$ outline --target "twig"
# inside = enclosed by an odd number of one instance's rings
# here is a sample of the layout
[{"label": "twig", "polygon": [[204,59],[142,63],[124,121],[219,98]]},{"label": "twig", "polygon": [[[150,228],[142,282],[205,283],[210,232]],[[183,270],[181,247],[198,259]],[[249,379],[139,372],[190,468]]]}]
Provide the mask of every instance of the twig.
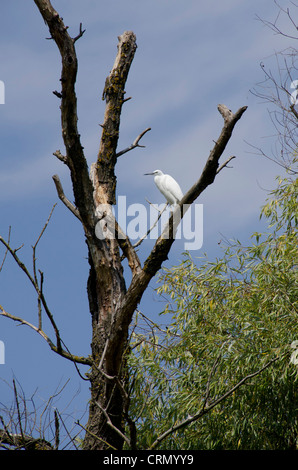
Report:
[{"label": "twig", "polygon": [[47,227],[49,223],[54,210],[57,204],[58,203],[55,203],[52,208],[49,216],[40,233],[35,243],[32,247],[33,251],[33,269],[35,282],[37,283],[36,268],[36,258],[35,253],[36,255],[36,250],[37,246]]},{"label": "twig", "polygon": [[105,444],[113,450],[117,450],[116,448],[101,438],[93,433],[85,427],[77,420],[76,423],[79,426],[87,433],[93,437],[94,439],[104,443]]},{"label": "twig", "polygon": [[128,101],[132,99],[132,97],[128,97],[124,99],[123,98],[123,103]]},{"label": "twig", "polygon": [[62,98],[62,94],[56,90],[52,92],[54,93],[53,94],[59,98],[60,100]]},{"label": "twig", "polygon": [[104,349],[102,354],[101,357],[98,367],[98,370],[102,372],[102,368],[103,364],[107,349],[109,341],[109,338],[108,338],[105,343]]},{"label": "twig", "polygon": [[[8,251],[7,247],[3,258],[3,259],[2,263],[0,267],[0,273],[2,269],[7,255]],[[8,244],[10,243],[11,227],[12,226],[9,226],[8,239]]]},{"label": "twig", "polygon": [[[41,301],[41,297],[42,296],[38,295],[38,327],[41,331],[42,327],[42,312]],[[40,277],[40,291],[42,294],[43,290],[43,281],[44,277],[43,276],[43,271],[42,273],[39,269]]]},{"label": "twig", "polygon": [[89,358],[79,356],[75,356],[64,350],[60,347],[55,346],[54,344],[44,331],[39,329],[39,328],[22,318],[13,315],[5,311],[5,310],[0,304],[0,315],[4,316],[29,327],[35,331],[42,336],[49,345],[52,350],[61,356],[73,362],[87,365],[91,366],[93,364]]},{"label": "twig", "polygon": [[96,404],[100,410],[101,410],[105,417],[107,421],[107,423],[116,433],[120,435],[120,436],[128,445],[130,448],[130,440],[113,424],[106,410],[97,402],[96,403]]},{"label": "twig", "polygon": [[230,161],[235,158],[236,158],[235,156],[231,156],[225,161],[227,162],[225,162],[217,169],[216,174],[217,174],[225,167],[230,168],[227,166]]},{"label": "twig", "polygon": [[297,33],[297,26],[295,22],[292,17],[291,17],[289,8],[283,9],[275,0],[274,2],[280,10],[278,13],[276,18],[274,22],[267,21],[262,19],[257,15],[256,14],[256,18],[271,29],[277,34],[279,34],[285,37],[293,39],[297,39],[297,35],[290,35],[285,33],[277,26],[277,22],[279,18],[281,12],[282,12],[288,16],[288,18],[294,27],[294,28]]},{"label": "twig", "polygon": [[12,249],[9,244],[9,243],[4,240],[3,237],[0,236],[0,241],[7,249],[13,257],[14,258],[16,262],[26,275],[27,276],[34,287],[35,289],[37,288],[38,290],[38,285],[37,287],[33,277],[30,274],[28,270],[24,264],[21,261],[16,254],[16,252],[22,247],[20,247],[17,249]]},{"label": "twig", "polygon": [[133,276],[137,274],[141,271],[141,263],[138,256],[131,243],[129,239],[123,231],[116,220],[115,218],[114,222],[115,226],[115,234],[124,256],[126,257]]},{"label": "twig", "polygon": [[13,250],[7,242],[0,236],[0,242],[4,244],[18,265],[23,271],[26,275],[32,284],[37,294],[41,301],[45,311],[52,325],[56,335],[57,345],[58,352],[61,348],[61,340],[59,331],[55,322],[53,316],[48,307],[46,301],[42,292],[39,287],[38,283],[35,280],[31,275],[26,267],[16,254],[16,250]]},{"label": "twig", "polygon": [[21,435],[22,436],[22,440],[24,440],[24,435],[21,421],[21,417],[19,403],[17,391],[15,381],[13,378],[13,383],[15,399],[17,408],[18,421]]},{"label": "twig", "polygon": [[86,29],[82,30],[82,23],[80,23],[79,34],[75,37],[73,39],[74,44],[80,37],[82,37],[86,30],[84,30]]},{"label": "twig", "polygon": [[58,412],[55,408],[54,412],[55,422],[55,449],[57,450],[59,446],[60,439],[59,422]]},{"label": "twig", "polygon": [[[57,419],[59,418],[69,438],[76,450],[79,450],[76,442],[75,439],[76,435],[75,437],[71,436],[69,431],[66,426],[62,417],[58,410],[55,409],[55,413],[57,414]],[[60,449],[63,450],[65,449]]]},{"label": "twig", "polygon": [[[168,205],[168,203],[166,203],[163,209],[160,211],[157,209],[159,213],[159,214],[156,220],[153,224],[148,230],[133,246],[133,248],[135,248],[139,246],[155,227],[157,224],[163,213],[166,209]],[[148,201],[150,205],[152,205],[154,208],[153,204],[152,204]]]},{"label": "twig", "polygon": [[146,129],[140,134],[138,136],[135,140],[130,146],[123,150],[117,153],[116,154],[116,158],[117,158],[122,155],[137,147],[141,147],[143,148],[146,146],[142,145],[139,145],[139,142],[144,135],[149,131],[152,129],[150,127]]},{"label": "twig", "polygon": [[59,175],[54,175],[52,178],[55,184],[58,195],[59,198],[70,211],[82,222],[79,211],[78,210],[67,198],[64,193],[62,185],[58,176]]},{"label": "twig", "polygon": [[[0,420],[4,429],[4,431],[0,430],[0,442],[2,443],[3,441],[9,445],[13,445],[14,444],[14,440],[12,435],[11,435],[9,430],[6,425],[2,416],[0,416]],[[2,438],[5,437],[5,440]]]},{"label": "twig", "polygon": [[[60,150],[56,150],[53,154],[55,156],[61,161],[65,164],[68,164],[68,160],[66,156],[61,154]],[[62,98],[62,95],[60,94],[61,96],[60,97]]]},{"label": "twig", "polygon": [[[32,247],[33,251],[33,273],[34,277],[35,285],[38,286],[38,282],[36,270],[36,249],[39,242],[42,236],[45,231],[53,213],[54,209],[57,204],[55,203],[53,206],[49,216],[44,226],[41,231],[40,235],[35,243]],[[41,331],[42,327],[42,307],[43,285],[43,273],[39,270],[40,276],[40,286],[38,289],[38,327]]]}]

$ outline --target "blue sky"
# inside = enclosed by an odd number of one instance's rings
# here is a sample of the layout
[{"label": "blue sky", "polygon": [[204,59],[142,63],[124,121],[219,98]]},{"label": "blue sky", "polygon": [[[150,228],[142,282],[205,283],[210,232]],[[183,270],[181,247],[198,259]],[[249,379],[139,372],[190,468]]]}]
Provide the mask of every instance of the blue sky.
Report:
[{"label": "blue sky", "polygon": [[[147,148],[133,150],[120,158],[117,167],[118,195],[126,195],[128,203],[146,203],[146,198],[160,204],[163,200],[150,177],[142,175],[157,168],[174,175],[185,193],[198,178],[223,123],[216,106],[222,102],[234,111],[247,104],[248,109],[237,125],[222,160],[235,155],[230,168],[222,171],[198,202],[204,204],[204,242],[201,252],[192,252],[193,257],[206,252],[210,258],[220,255],[219,242],[223,236],[248,241],[252,233],[264,227],[259,221],[260,208],[280,169],[275,164],[253,153],[248,142],[270,154],[275,143],[274,130],[268,116],[267,106],[249,92],[263,79],[260,61],[273,70],[276,66],[275,53],[292,45],[291,40],[275,34],[256,17],[273,22],[279,12],[274,0],[225,0],[221,1],[175,0],[100,0],[55,0],[53,5],[64,19],[72,36],[77,35],[80,21],[87,32],[76,44],[79,66],[76,88],[78,99],[79,130],[89,165],[97,159],[104,107],[101,97],[105,79],[113,65],[117,46],[117,37],[126,30],[133,30],[137,37],[138,47],[126,86],[127,95],[133,98],[123,106],[119,150],[131,144],[138,134],[148,127],[153,128],[141,141]],[[74,354],[89,354],[91,327],[86,294],[86,284],[88,273],[87,253],[82,230],[78,222],[57,198],[52,176],[58,173],[68,198],[72,200],[72,190],[67,168],[51,154],[58,149],[64,150],[61,138],[59,100],[51,92],[59,89],[61,60],[55,42],[45,39],[50,34],[33,1],[15,0],[2,5],[0,54],[1,60],[0,78],[5,84],[5,104],[0,105],[0,234],[6,238],[11,225],[11,246],[24,246],[18,253],[21,259],[32,267],[32,248],[54,204],[58,202],[49,225],[38,247],[38,267],[44,272],[46,297],[66,344]],[[88,383],[81,381],[72,365],[50,351],[44,340],[31,330],[0,317],[0,338],[5,344],[5,365],[0,365],[0,402],[9,403],[11,392],[7,384],[14,375],[29,396],[38,387],[38,400],[42,403],[62,384],[71,379],[67,386],[67,398],[60,397],[62,409],[71,401],[68,412],[77,413],[77,419],[85,411],[88,398]],[[32,287],[11,258],[7,257],[0,278],[0,304],[10,313],[36,323],[37,303]],[[144,297],[140,308],[149,316],[155,315],[163,306],[154,291],[154,281]],[[179,263],[182,258],[183,241],[176,241],[166,266]],[[290,25],[285,15],[280,15],[279,27],[288,32]],[[148,254],[153,242],[144,242],[140,254],[143,260]],[[280,1],[281,6],[291,6],[290,2]],[[0,263],[5,250],[0,246]]]}]

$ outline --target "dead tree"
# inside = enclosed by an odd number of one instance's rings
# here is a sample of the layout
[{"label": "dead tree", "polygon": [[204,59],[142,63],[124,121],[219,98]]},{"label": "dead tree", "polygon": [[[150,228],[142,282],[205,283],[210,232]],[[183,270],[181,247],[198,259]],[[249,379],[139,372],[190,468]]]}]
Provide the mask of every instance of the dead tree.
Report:
[{"label": "dead tree", "polygon": [[[167,258],[175,237],[176,224],[175,211],[170,216],[166,226],[143,265],[130,241],[116,220],[112,220],[116,236],[99,239],[94,231],[99,218],[107,215],[97,211],[97,207],[109,207],[116,203],[115,194],[117,181],[115,171],[117,160],[124,153],[138,146],[141,138],[148,129],[138,136],[134,143],[125,150],[117,151],[122,106],[125,102],[125,84],[137,48],[135,34],[130,31],[124,32],[119,38],[117,55],[112,69],[104,85],[103,98],[106,103],[98,156],[90,172],[85,158],[77,125],[77,100],[75,90],[77,71],[76,41],[84,34],[81,25],[78,35],[72,39],[63,21],[49,0],[34,0],[60,52],[62,61],[61,90],[55,92],[61,102],[61,123],[65,154],[57,150],[54,154],[69,168],[75,204],[71,203],[65,195],[58,176],[53,176],[59,198],[81,223],[86,241],[90,268],[87,287],[92,326],[91,355],[87,358],[77,357],[65,349],[53,316],[49,310],[37,279],[31,279],[41,302],[54,327],[56,342],[45,337],[53,351],[77,363],[92,366],[89,375],[91,395],[83,449],[122,449],[125,440],[130,447],[134,447],[134,427],[128,417],[129,396],[127,395],[126,356],[128,349],[129,327],[136,309],[149,283]],[[202,173],[194,184],[184,196],[178,208],[179,220],[184,214],[183,207],[189,207],[209,185],[213,183],[217,174],[233,156],[219,167],[219,160],[230,138],[235,125],[247,108],[242,106],[235,114],[222,104],[218,109],[224,121],[222,130],[209,155]],[[126,285],[122,262],[126,257],[132,276],[130,285]],[[21,263],[15,251],[5,244],[17,262]],[[124,435],[127,421],[131,431],[131,436]],[[9,316],[2,307],[1,315]],[[13,320],[22,320],[10,315]],[[34,328],[41,334],[41,328]]]}]

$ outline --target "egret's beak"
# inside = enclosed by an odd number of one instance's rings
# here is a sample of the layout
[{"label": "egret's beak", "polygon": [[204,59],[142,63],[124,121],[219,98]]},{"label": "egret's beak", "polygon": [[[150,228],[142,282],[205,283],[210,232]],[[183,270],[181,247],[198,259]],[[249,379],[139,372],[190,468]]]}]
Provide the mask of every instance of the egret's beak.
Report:
[{"label": "egret's beak", "polygon": [[146,175],[153,175],[155,173],[145,173],[147,174],[143,174]]}]

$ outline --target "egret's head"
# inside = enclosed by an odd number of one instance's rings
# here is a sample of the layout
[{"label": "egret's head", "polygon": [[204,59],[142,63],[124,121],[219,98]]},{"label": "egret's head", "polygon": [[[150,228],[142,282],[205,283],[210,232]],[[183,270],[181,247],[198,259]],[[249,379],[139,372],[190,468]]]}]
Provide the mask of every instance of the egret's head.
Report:
[{"label": "egret's head", "polygon": [[162,171],[157,169],[158,170],[152,171],[154,172],[143,174],[146,175],[150,175],[159,176],[163,175],[163,172]]}]

